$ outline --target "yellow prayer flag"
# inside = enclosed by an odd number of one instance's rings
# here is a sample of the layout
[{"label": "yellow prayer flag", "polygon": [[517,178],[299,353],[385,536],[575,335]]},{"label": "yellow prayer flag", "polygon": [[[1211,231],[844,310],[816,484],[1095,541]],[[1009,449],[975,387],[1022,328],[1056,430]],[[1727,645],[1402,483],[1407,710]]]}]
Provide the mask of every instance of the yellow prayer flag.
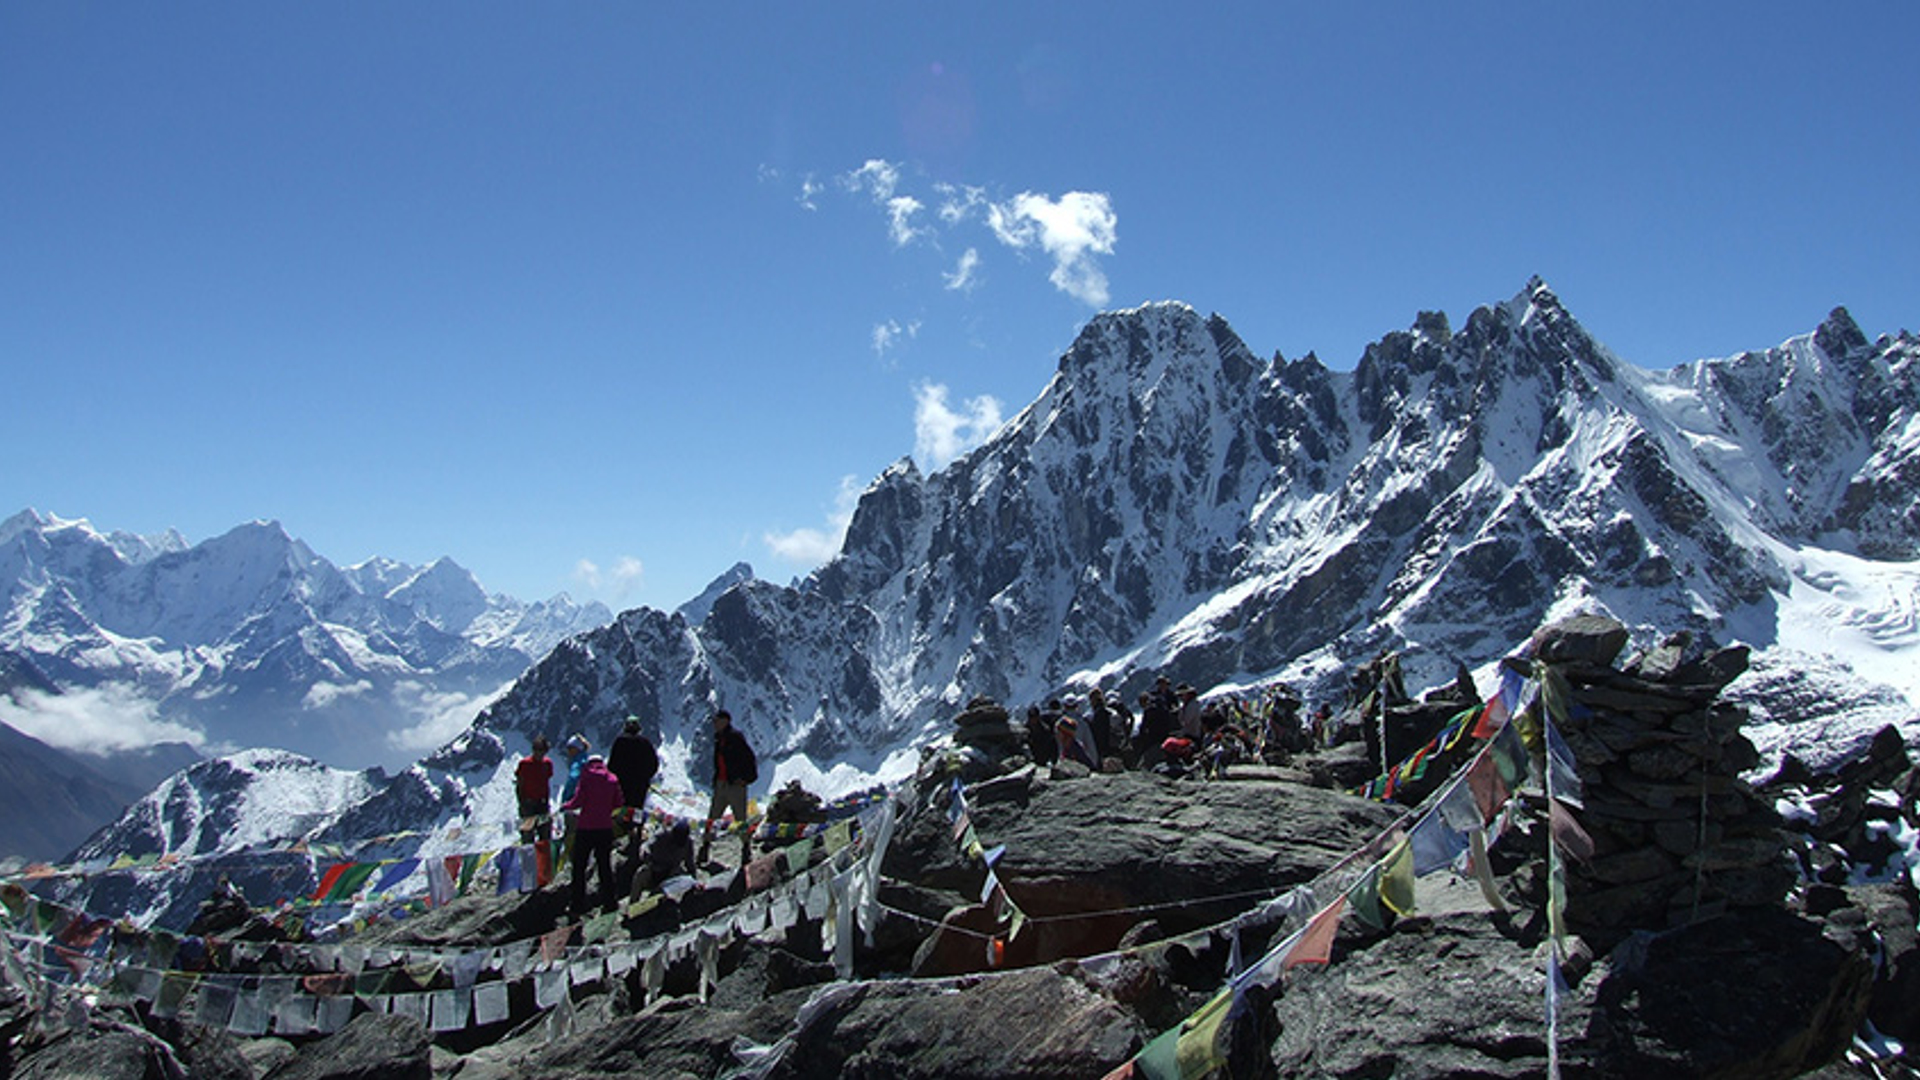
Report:
[{"label": "yellow prayer flag", "polygon": [[1201,1077],[1226,1064],[1226,1058],[1220,1047],[1220,1031],[1234,996],[1231,987],[1223,990],[1181,1025],[1176,1048],[1176,1060],[1181,1077]]},{"label": "yellow prayer flag", "polygon": [[1415,874],[1410,839],[1403,837],[1394,847],[1383,863],[1379,886],[1381,902],[1403,917],[1414,913],[1415,907]]}]

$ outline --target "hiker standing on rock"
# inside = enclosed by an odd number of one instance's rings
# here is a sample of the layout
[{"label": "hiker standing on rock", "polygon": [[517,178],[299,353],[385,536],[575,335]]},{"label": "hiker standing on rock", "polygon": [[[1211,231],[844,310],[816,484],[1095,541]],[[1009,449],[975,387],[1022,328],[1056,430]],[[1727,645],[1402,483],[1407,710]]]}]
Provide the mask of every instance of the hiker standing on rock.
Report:
[{"label": "hiker standing on rock", "polygon": [[724,811],[731,810],[736,827],[742,831],[742,867],[751,860],[752,835],[748,828],[748,788],[757,778],[757,760],[745,737],[733,726],[730,712],[722,708],[713,714],[712,721],[715,732],[713,790],[698,861],[705,863],[710,850],[713,828]]},{"label": "hiker standing on rock", "polygon": [[[567,776],[562,785],[561,798],[563,802],[572,800],[587,760],[591,745],[584,735],[576,732],[567,739],[562,748],[567,761]],[[573,818],[569,817],[564,820],[561,848],[563,858],[570,860],[575,841],[575,823]]]},{"label": "hiker standing on rock", "polygon": [[613,740],[608,753],[608,767],[618,778],[622,789],[627,827],[627,857],[630,861],[638,855],[645,828],[645,805],[650,788],[659,768],[658,754],[654,745],[642,732],[639,717],[629,715],[625,720],[623,732]]},{"label": "hiker standing on rock", "polygon": [[551,780],[553,773],[553,763],[546,755],[550,743],[544,735],[535,735],[531,741],[531,753],[516,765],[516,790],[519,811],[521,843],[534,845],[536,860],[536,887],[544,888],[552,879],[551,826]]},{"label": "hiker standing on rock", "polygon": [[586,879],[590,857],[598,874],[603,909],[612,910],[615,894],[611,860],[614,812],[622,806],[622,792],[619,780],[607,767],[601,754],[593,754],[587,760],[572,795],[562,806],[562,811],[578,813],[571,859],[571,910],[577,916],[585,911]]}]

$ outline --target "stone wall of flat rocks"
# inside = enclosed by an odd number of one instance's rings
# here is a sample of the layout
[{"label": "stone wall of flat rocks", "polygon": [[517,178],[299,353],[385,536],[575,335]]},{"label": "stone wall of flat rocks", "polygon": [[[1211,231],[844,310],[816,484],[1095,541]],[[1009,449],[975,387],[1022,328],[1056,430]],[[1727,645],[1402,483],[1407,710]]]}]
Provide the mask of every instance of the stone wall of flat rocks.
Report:
[{"label": "stone wall of flat rocks", "polygon": [[1745,710],[1719,699],[1722,690],[1748,666],[1745,647],[1722,648],[1690,660],[1687,639],[1680,635],[1616,668],[1612,662],[1628,640],[1625,629],[1611,620],[1581,617],[1548,629],[1536,642],[1536,656],[1556,666],[1571,687],[1570,716],[1558,725],[1576,760],[1584,791],[1584,806],[1575,816],[1593,840],[1593,856],[1568,865],[1568,922],[1577,932],[1601,940],[1693,921],[1732,909],[1779,905],[1798,878],[1776,810],[1740,776],[1759,762],[1759,754],[1742,732]]}]

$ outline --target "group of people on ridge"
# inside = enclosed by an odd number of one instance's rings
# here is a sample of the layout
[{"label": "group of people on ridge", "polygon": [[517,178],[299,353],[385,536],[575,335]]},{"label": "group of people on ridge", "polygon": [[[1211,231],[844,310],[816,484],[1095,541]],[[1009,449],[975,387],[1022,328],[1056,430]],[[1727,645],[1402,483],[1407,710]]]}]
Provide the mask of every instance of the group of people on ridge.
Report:
[{"label": "group of people on ridge", "polygon": [[1180,772],[1199,767],[1215,772],[1231,760],[1284,760],[1288,754],[1321,744],[1331,712],[1324,704],[1304,723],[1299,714],[1301,702],[1289,692],[1270,694],[1265,701],[1250,705],[1235,698],[1203,702],[1195,687],[1160,676],[1152,688],[1137,695],[1137,713],[1119,696],[1094,687],[1084,702],[1071,693],[1028,708],[1024,728],[1030,757],[1042,766],[1070,760],[1095,771],[1151,770]]},{"label": "group of people on ridge", "polygon": [[[658,750],[642,732],[639,719],[630,715],[604,755],[594,751],[584,734],[573,733],[561,747],[568,763],[558,812],[566,816],[562,844],[570,865],[572,911],[585,911],[588,870],[596,872],[603,910],[611,910],[616,892],[612,859],[616,833],[627,839],[623,858],[634,879],[630,890],[636,896],[676,873],[693,873],[697,864],[707,859],[713,822],[730,809],[736,823],[744,824],[748,816],[748,786],[757,780],[757,759],[745,738],[733,725],[728,710],[713,713],[714,739],[713,797],[697,855],[688,822],[681,820],[644,847],[647,795],[659,770]],[[547,755],[550,744],[544,735],[533,736],[530,753],[516,765],[516,786],[522,841],[535,847],[537,885],[544,888],[552,881],[551,793],[554,763]],[[751,837],[743,830],[742,863],[751,853]]]}]

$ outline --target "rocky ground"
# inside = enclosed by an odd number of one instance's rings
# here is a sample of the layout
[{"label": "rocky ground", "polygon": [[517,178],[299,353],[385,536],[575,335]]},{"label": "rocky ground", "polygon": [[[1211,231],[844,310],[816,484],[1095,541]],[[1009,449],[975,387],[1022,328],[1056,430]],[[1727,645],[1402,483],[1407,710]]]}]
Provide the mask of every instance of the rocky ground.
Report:
[{"label": "rocky ground", "polygon": [[[571,986],[565,1008],[544,1012],[518,993],[506,1019],[436,1035],[414,1017],[363,1012],[329,1037],[251,1037],[152,1017],[148,1008],[99,1007],[68,1028],[13,990],[0,1000],[5,1075],[270,1078],[425,1077],[1102,1078],[1219,992],[1235,952],[1249,962],[1275,942],[1274,928],[1238,917],[1323,873],[1394,823],[1406,809],[1316,786],[1353,755],[1349,747],[1282,766],[1234,766],[1220,780],[1038,769],[963,746],[929,754],[919,777],[904,792],[874,899],[881,918],[833,965],[831,915],[779,920],[724,942],[703,988],[698,960],[682,957],[649,978],[644,966]],[[1327,964],[1295,967],[1226,1025],[1227,1076],[1545,1076],[1552,1054],[1564,1076],[1621,1077],[1915,1075],[1898,1058],[1863,1065],[1855,1037],[1875,1033],[1920,1047],[1920,906],[1900,838],[1915,827],[1916,772],[1896,737],[1836,776],[1789,768],[1744,800],[1782,807],[1783,851],[1799,879],[1783,899],[1628,927],[1611,924],[1574,944],[1554,1039],[1546,1024],[1545,824],[1526,795],[1492,858],[1502,910],[1449,869],[1419,879],[1417,910],[1379,930],[1345,919]],[[563,890],[462,899],[425,917],[377,929],[366,944],[478,948],[536,937],[568,922]],[[728,882],[620,922],[609,945],[711,920],[755,899],[744,878],[714,865],[708,880]],[[967,840],[1001,851],[992,869],[1006,896],[982,899],[988,865]],[[960,779],[968,817],[954,822],[954,779]],[[1026,926],[1005,934],[1012,907]]]}]

